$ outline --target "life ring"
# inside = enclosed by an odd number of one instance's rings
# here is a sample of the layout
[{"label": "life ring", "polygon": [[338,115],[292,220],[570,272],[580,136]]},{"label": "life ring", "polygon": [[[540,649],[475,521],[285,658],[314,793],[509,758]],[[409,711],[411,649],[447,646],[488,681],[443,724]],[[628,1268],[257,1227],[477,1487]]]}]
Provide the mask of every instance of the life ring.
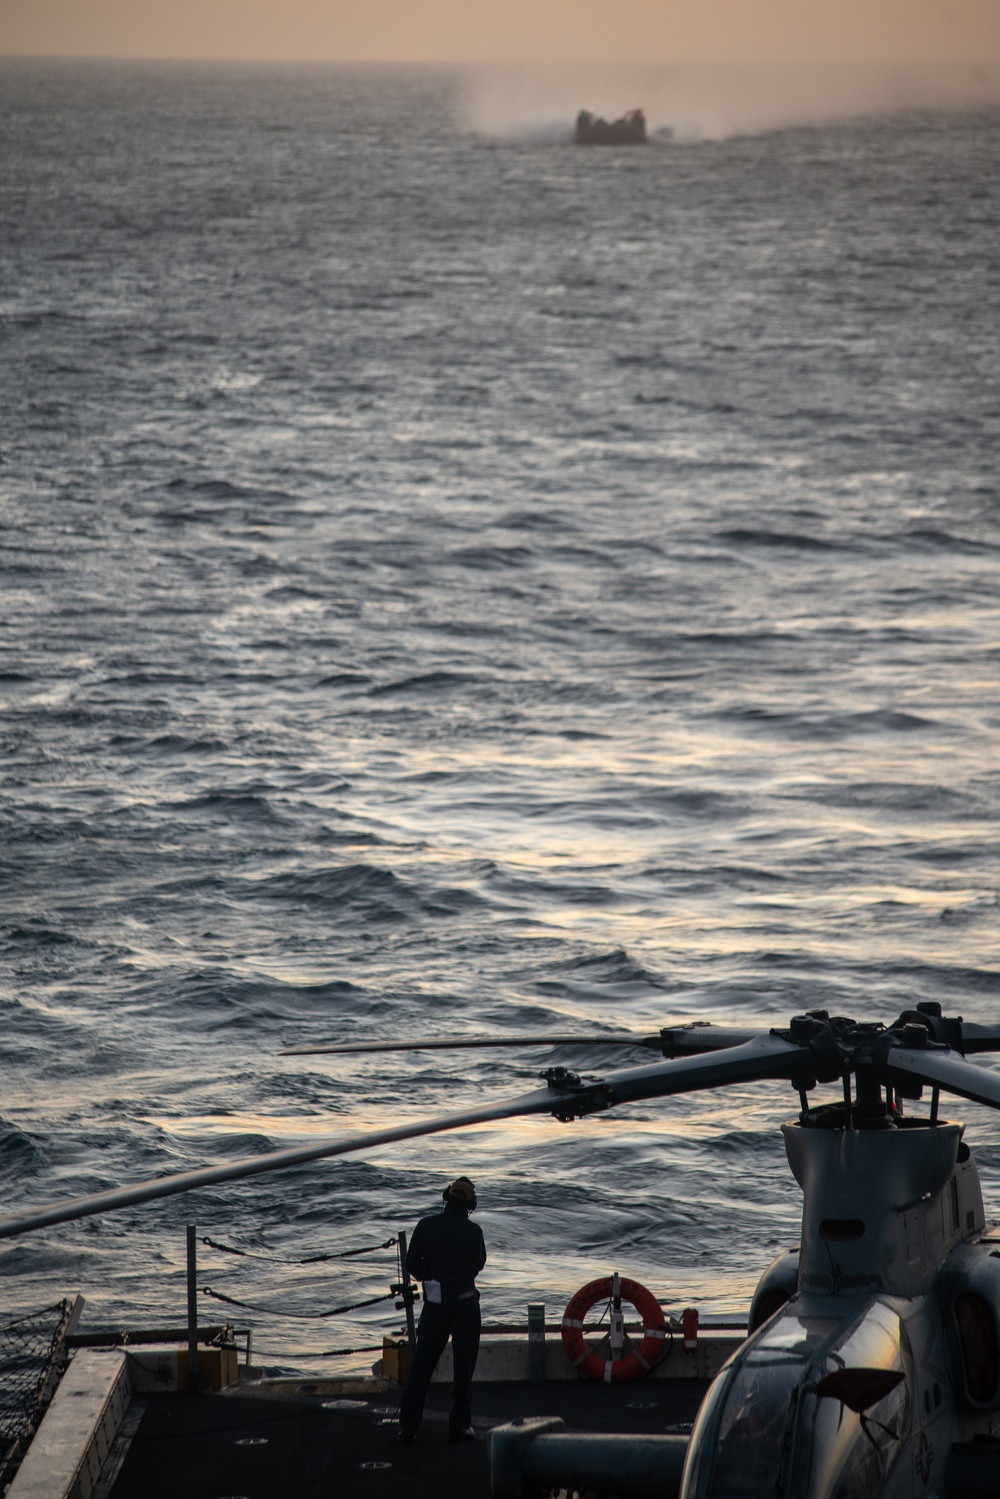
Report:
[{"label": "life ring", "polygon": [[598,1301],[610,1299],[614,1293],[614,1279],[609,1276],[587,1283],[572,1297],[564,1313],[561,1326],[562,1343],[568,1356],[581,1375],[602,1382],[625,1382],[646,1376],[663,1355],[667,1324],[659,1303],[649,1290],[633,1280],[622,1277],[619,1284],[620,1297],[631,1304],[643,1319],[643,1338],[638,1351],[617,1360],[606,1360],[591,1351],[584,1339],[583,1327],[585,1315]]}]

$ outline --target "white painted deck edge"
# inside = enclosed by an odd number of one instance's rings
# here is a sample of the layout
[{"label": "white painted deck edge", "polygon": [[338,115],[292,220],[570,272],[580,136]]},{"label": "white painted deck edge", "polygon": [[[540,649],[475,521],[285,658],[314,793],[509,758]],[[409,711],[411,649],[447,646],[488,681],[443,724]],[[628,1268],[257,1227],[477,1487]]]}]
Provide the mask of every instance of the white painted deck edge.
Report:
[{"label": "white painted deck edge", "polygon": [[75,1355],[65,1373],[8,1492],[7,1499],[89,1499],[130,1400],[131,1392],[126,1354],[118,1350],[82,1350]]}]

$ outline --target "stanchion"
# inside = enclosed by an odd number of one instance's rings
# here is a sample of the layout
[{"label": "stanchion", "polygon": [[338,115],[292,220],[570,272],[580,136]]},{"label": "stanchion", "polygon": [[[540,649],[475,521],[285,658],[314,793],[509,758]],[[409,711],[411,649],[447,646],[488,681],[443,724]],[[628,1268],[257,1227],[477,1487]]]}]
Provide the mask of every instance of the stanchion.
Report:
[{"label": "stanchion", "polygon": [[411,1359],[415,1351],[415,1343],[416,1335],[414,1311],[414,1294],[411,1284],[407,1264],[407,1236],[405,1231],[400,1230],[398,1235],[401,1276],[401,1293],[406,1316],[407,1334]]},{"label": "stanchion", "polygon": [[187,1302],[188,1324],[188,1388],[190,1393],[197,1393],[199,1386],[198,1351],[197,1253],[196,1246],[196,1225],[187,1225]]},{"label": "stanchion", "polygon": [[527,1308],[528,1326],[529,1383],[544,1383],[546,1379],[545,1348],[545,1305],[537,1303],[529,1303]]}]

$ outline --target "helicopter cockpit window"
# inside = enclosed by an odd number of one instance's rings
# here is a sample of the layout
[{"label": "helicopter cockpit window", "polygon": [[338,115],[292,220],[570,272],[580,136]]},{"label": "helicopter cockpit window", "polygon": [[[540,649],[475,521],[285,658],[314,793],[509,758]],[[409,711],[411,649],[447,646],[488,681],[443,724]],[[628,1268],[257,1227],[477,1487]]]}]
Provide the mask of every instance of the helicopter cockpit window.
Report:
[{"label": "helicopter cockpit window", "polygon": [[[841,1325],[837,1319],[805,1317],[796,1311],[779,1315],[737,1367],[720,1402],[718,1425],[713,1435],[706,1424],[703,1440],[715,1447],[709,1495],[714,1499],[733,1499],[775,1492],[787,1451],[787,1437],[797,1388],[806,1377],[821,1349],[829,1342]],[[696,1469],[700,1470],[700,1458],[693,1467],[685,1492],[696,1493]]]},{"label": "helicopter cockpit window", "polygon": [[801,1357],[777,1354],[767,1361],[749,1358],[730,1384],[717,1435],[717,1447],[711,1494],[716,1499],[737,1499],[776,1492],[785,1451],[786,1431],[795,1388],[802,1378],[804,1366]]},{"label": "helicopter cockpit window", "polygon": [[842,1324],[838,1319],[826,1317],[808,1317],[796,1312],[788,1312],[773,1324],[762,1341],[756,1345],[755,1352],[771,1356],[780,1351],[810,1359],[824,1345]]},{"label": "helicopter cockpit window", "polygon": [[869,1499],[879,1492],[904,1449],[910,1426],[914,1369],[905,1332],[897,1312],[875,1300],[852,1322],[806,1315],[799,1307],[779,1314],[735,1365],[728,1383],[707,1401],[696,1426],[683,1493],[713,1499],[732,1499],[783,1492],[798,1499]]},{"label": "helicopter cockpit window", "polygon": [[[828,1349],[799,1394],[794,1453],[794,1473],[788,1490],[805,1499],[866,1499],[879,1491],[904,1449],[911,1418],[912,1360],[898,1314],[879,1302],[868,1305],[862,1318]],[[903,1377],[882,1397],[861,1412],[855,1412],[842,1399],[816,1393],[815,1388],[825,1376],[849,1370],[895,1372]]]}]

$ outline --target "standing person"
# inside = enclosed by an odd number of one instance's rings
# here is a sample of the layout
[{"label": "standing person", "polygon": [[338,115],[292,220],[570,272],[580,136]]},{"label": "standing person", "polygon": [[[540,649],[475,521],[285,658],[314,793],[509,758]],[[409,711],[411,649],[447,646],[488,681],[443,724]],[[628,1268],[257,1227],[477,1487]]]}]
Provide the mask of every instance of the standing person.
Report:
[{"label": "standing person", "polygon": [[416,1347],[400,1408],[400,1443],[411,1446],[421,1423],[426,1392],[437,1363],[451,1337],[454,1362],[454,1376],[449,1424],[449,1443],[473,1441],[470,1404],[472,1379],[478,1353],[481,1327],[479,1296],[474,1280],[487,1261],[483,1231],[469,1219],[478,1204],[474,1184],[463,1175],[442,1191],[444,1210],[418,1221],[408,1248],[406,1273],[423,1282],[423,1305],[416,1337]]}]

